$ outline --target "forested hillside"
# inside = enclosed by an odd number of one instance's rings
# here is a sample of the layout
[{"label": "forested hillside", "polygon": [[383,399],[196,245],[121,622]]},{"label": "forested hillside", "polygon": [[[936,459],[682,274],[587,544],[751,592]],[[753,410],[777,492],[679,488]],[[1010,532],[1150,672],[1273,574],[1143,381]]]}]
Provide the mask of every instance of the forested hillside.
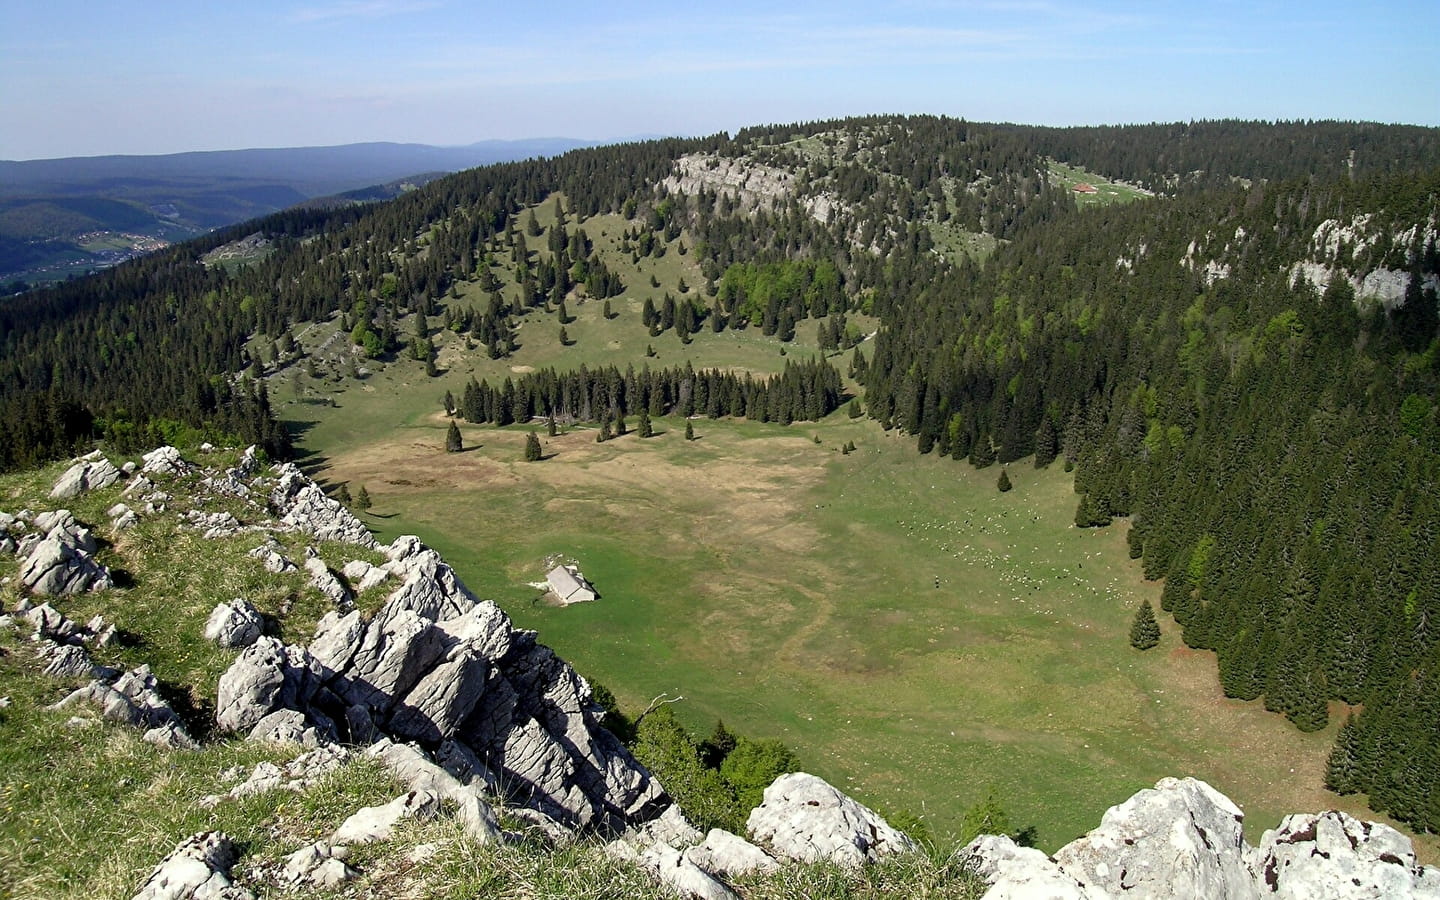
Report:
[{"label": "forested hillside", "polygon": [[[870,417],[916,437],[918,449],[984,465],[1022,460],[1075,465],[1079,527],[1129,516],[1130,544],[1192,646],[1216,650],[1226,693],[1264,701],[1306,730],[1323,727],[1335,702],[1356,710],[1332,757],[1331,787],[1368,793],[1374,805],[1420,827],[1440,831],[1440,653],[1434,632],[1440,605],[1440,429],[1437,425],[1440,132],[1360,123],[1235,123],[1069,129],[984,125],[930,117],[877,117],[750,129],[737,135],[623,145],[461,173],[375,207],[286,213],[193,242],[82,281],[0,302],[0,469],[79,451],[99,437],[127,449],[203,435],[258,442],[283,457],[289,440],[270,413],[266,382],[299,361],[293,335],[303,324],[336,318],[369,358],[394,359],[404,348],[398,322],[413,321],[408,353],[432,366],[429,323],[451,328],[494,359],[514,351],[517,322],[553,313],[564,342],[565,301],[624,295],[619,263],[673,251],[692,253],[705,282],[645,312],[651,333],[754,328],[787,341],[809,319],[827,347],[856,344],[846,314],[878,315],[881,327],[855,368]],[[554,415],[589,419],[673,409],[785,421],[827,413],[841,397],[834,370],[797,368],[772,399],[726,373],[540,372],[515,385],[478,385],[453,407],[476,422]],[[1051,169],[1056,161],[1152,191],[1134,202],[1081,209]],[[234,271],[202,264],[203,253],[258,230],[272,241],[274,253]],[[599,254],[584,226],[601,213],[626,222],[617,256]],[[555,193],[565,197],[542,247],[533,211]]]}]

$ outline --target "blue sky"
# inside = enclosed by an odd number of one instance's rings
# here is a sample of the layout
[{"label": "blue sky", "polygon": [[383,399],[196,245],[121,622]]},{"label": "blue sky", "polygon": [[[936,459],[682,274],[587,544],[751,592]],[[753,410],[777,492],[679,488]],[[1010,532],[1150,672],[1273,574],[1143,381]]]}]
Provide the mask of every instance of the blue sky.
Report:
[{"label": "blue sky", "polygon": [[1432,46],[1440,25],[1438,2],[1119,2],[1115,0],[911,0],[907,2],[725,3],[590,2],[470,3],[457,0],[315,0],[308,2],[191,3],[0,0],[0,159],[329,144],[376,140],[461,144],[485,139],[553,136],[606,139],[641,135],[711,133],[756,124],[879,112],[930,112],[983,121],[1077,124],[1221,118],[1339,118],[1440,125],[1440,66]]}]

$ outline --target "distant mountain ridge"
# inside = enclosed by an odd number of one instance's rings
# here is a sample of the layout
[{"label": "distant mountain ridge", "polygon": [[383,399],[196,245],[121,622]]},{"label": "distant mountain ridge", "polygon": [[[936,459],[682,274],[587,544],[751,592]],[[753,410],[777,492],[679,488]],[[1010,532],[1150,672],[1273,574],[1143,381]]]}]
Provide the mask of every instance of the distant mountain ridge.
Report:
[{"label": "distant mountain ridge", "polygon": [[427,171],[454,171],[497,162],[560,154],[579,147],[596,146],[599,142],[558,137],[511,140],[488,140],[462,146],[439,146],[414,143],[372,142],[327,146],[200,151],[155,155],[113,155],[0,162],[0,198],[53,194],[93,193],[95,188],[124,185],[143,187],[147,181],[200,178],[254,179],[287,182],[308,196],[336,193]]},{"label": "distant mountain ridge", "polygon": [[436,175],[499,162],[558,155],[597,143],[556,137],[484,141],[454,148],[410,143],[373,142],[331,146],[202,151],[157,155],[117,155],[0,162],[0,281],[49,281],[111,265],[159,246],[320,198],[356,193],[356,198],[381,199],[396,195],[385,186],[412,179],[422,184]]}]

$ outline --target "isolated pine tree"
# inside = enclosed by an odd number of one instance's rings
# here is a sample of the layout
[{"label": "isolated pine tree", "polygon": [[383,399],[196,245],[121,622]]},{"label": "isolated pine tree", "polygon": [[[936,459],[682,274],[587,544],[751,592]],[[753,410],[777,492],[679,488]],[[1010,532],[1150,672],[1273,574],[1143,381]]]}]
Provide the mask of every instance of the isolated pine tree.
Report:
[{"label": "isolated pine tree", "polygon": [[1160,641],[1161,633],[1152,607],[1148,600],[1143,600],[1134,618],[1130,632],[1130,642],[1132,647],[1141,650],[1147,650],[1157,646]]},{"label": "isolated pine tree", "polygon": [[557,423],[553,413],[547,417],[547,431],[549,436],[553,437],[557,435],[558,429]]},{"label": "isolated pine tree", "polygon": [[525,461],[537,461],[541,460],[543,454],[541,444],[535,431],[531,430],[527,435],[524,455]]},{"label": "isolated pine tree", "polygon": [[460,430],[452,418],[447,432],[445,448],[447,452],[460,452],[464,449]]},{"label": "isolated pine tree", "polygon": [[642,439],[651,437],[653,434],[653,426],[647,408],[642,406],[638,411],[637,428],[637,435]]},{"label": "isolated pine tree", "polygon": [[350,508],[353,504],[353,500],[348,488],[348,483],[342,482],[335,491],[335,499],[343,505]]},{"label": "isolated pine tree", "polygon": [[364,485],[361,485],[355,497],[355,507],[363,512],[371,508],[372,502],[367,490]]},{"label": "isolated pine tree", "polygon": [[997,483],[998,490],[1003,493],[1011,490],[1013,486],[1009,478],[1006,469],[1002,468]]},{"label": "isolated pine tree", "polygon": [[685,440],[690,441],[696,440],[692,423],[686,421]]}]

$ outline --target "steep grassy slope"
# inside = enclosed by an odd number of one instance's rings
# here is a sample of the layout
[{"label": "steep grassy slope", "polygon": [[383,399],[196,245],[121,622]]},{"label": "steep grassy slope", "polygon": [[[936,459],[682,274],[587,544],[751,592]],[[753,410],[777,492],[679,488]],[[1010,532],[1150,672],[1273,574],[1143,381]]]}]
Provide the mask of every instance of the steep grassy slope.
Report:
[{"label": "steep grassy slope", "polygon": [[[103,543],[98,558],[117,573],[120,589],[50,601],[75,621],[99,614],[118,628],[119,640],[94,652],[96,661],[119,667],[151,666],[163,693],[202,744],[199,750],[164,750],[143,741],[139,730],[104,721],[87,705],[47,709],[81,681],[43,676],[29,626],[18,620],[0,632],[0,760],[0,895],[19,898],[131,897],[160,859],[189,834],[220,829],[232,836],[243,855],[233,874],[260,897],[282,895],[275,874],[287,853],[328,835],[357,808],[383,804],[404,791],[378,764],[357,756],[303,791],[279,790],[204,806],[200,798],[229,791],[259,763],[284,764],[302,751],[300,747],[251,743],[209,734],[217,680],[236,655],[201,638],[203,623],[216,601],[240,595],[252,600],[282,639],[304,643],[327,604],[299,575],[270,575],[244,553],[262,539],[254,533],[208,540],[178,523],[195,501],[197,475],[166,485],[171,510],[145,515],[132,531],[113,532],[103,510],[120,499],[121,484],[66,502],[83,522],[95,524]],[[480,848],[448,817],[409,824],[388,841],[354,848],[347,861],[362,875],[340,889],[312,891],[312,896],[445,897],[658,898],[668,896],[645,871],[607,855],[598,843],[583,839],[556,851],[537,839]],[[916,855],[847,875],[832,865],[794,867],[739,883],[744,897],[979,896],[978,883],[957,861]],[[53,509],[48,491],[60,468],[0,478],[0,509]],[[0,607],[12,612],[18,603],[15,558],[0,554]],[[352,545],[322,544],[320,553],[332,567],[351,557],[377,558]],[[305,539],[282,533],[283,551],[296,559],[304,555]],[[381,587],[360,596],[360,608],[373,608],[387,591]],[[249,525],[264,522],[254,509],[235,508]],[[502,823],[524,830],[501,809]],[[213,497],[202,505],[210,512],[220,506]]]}]

